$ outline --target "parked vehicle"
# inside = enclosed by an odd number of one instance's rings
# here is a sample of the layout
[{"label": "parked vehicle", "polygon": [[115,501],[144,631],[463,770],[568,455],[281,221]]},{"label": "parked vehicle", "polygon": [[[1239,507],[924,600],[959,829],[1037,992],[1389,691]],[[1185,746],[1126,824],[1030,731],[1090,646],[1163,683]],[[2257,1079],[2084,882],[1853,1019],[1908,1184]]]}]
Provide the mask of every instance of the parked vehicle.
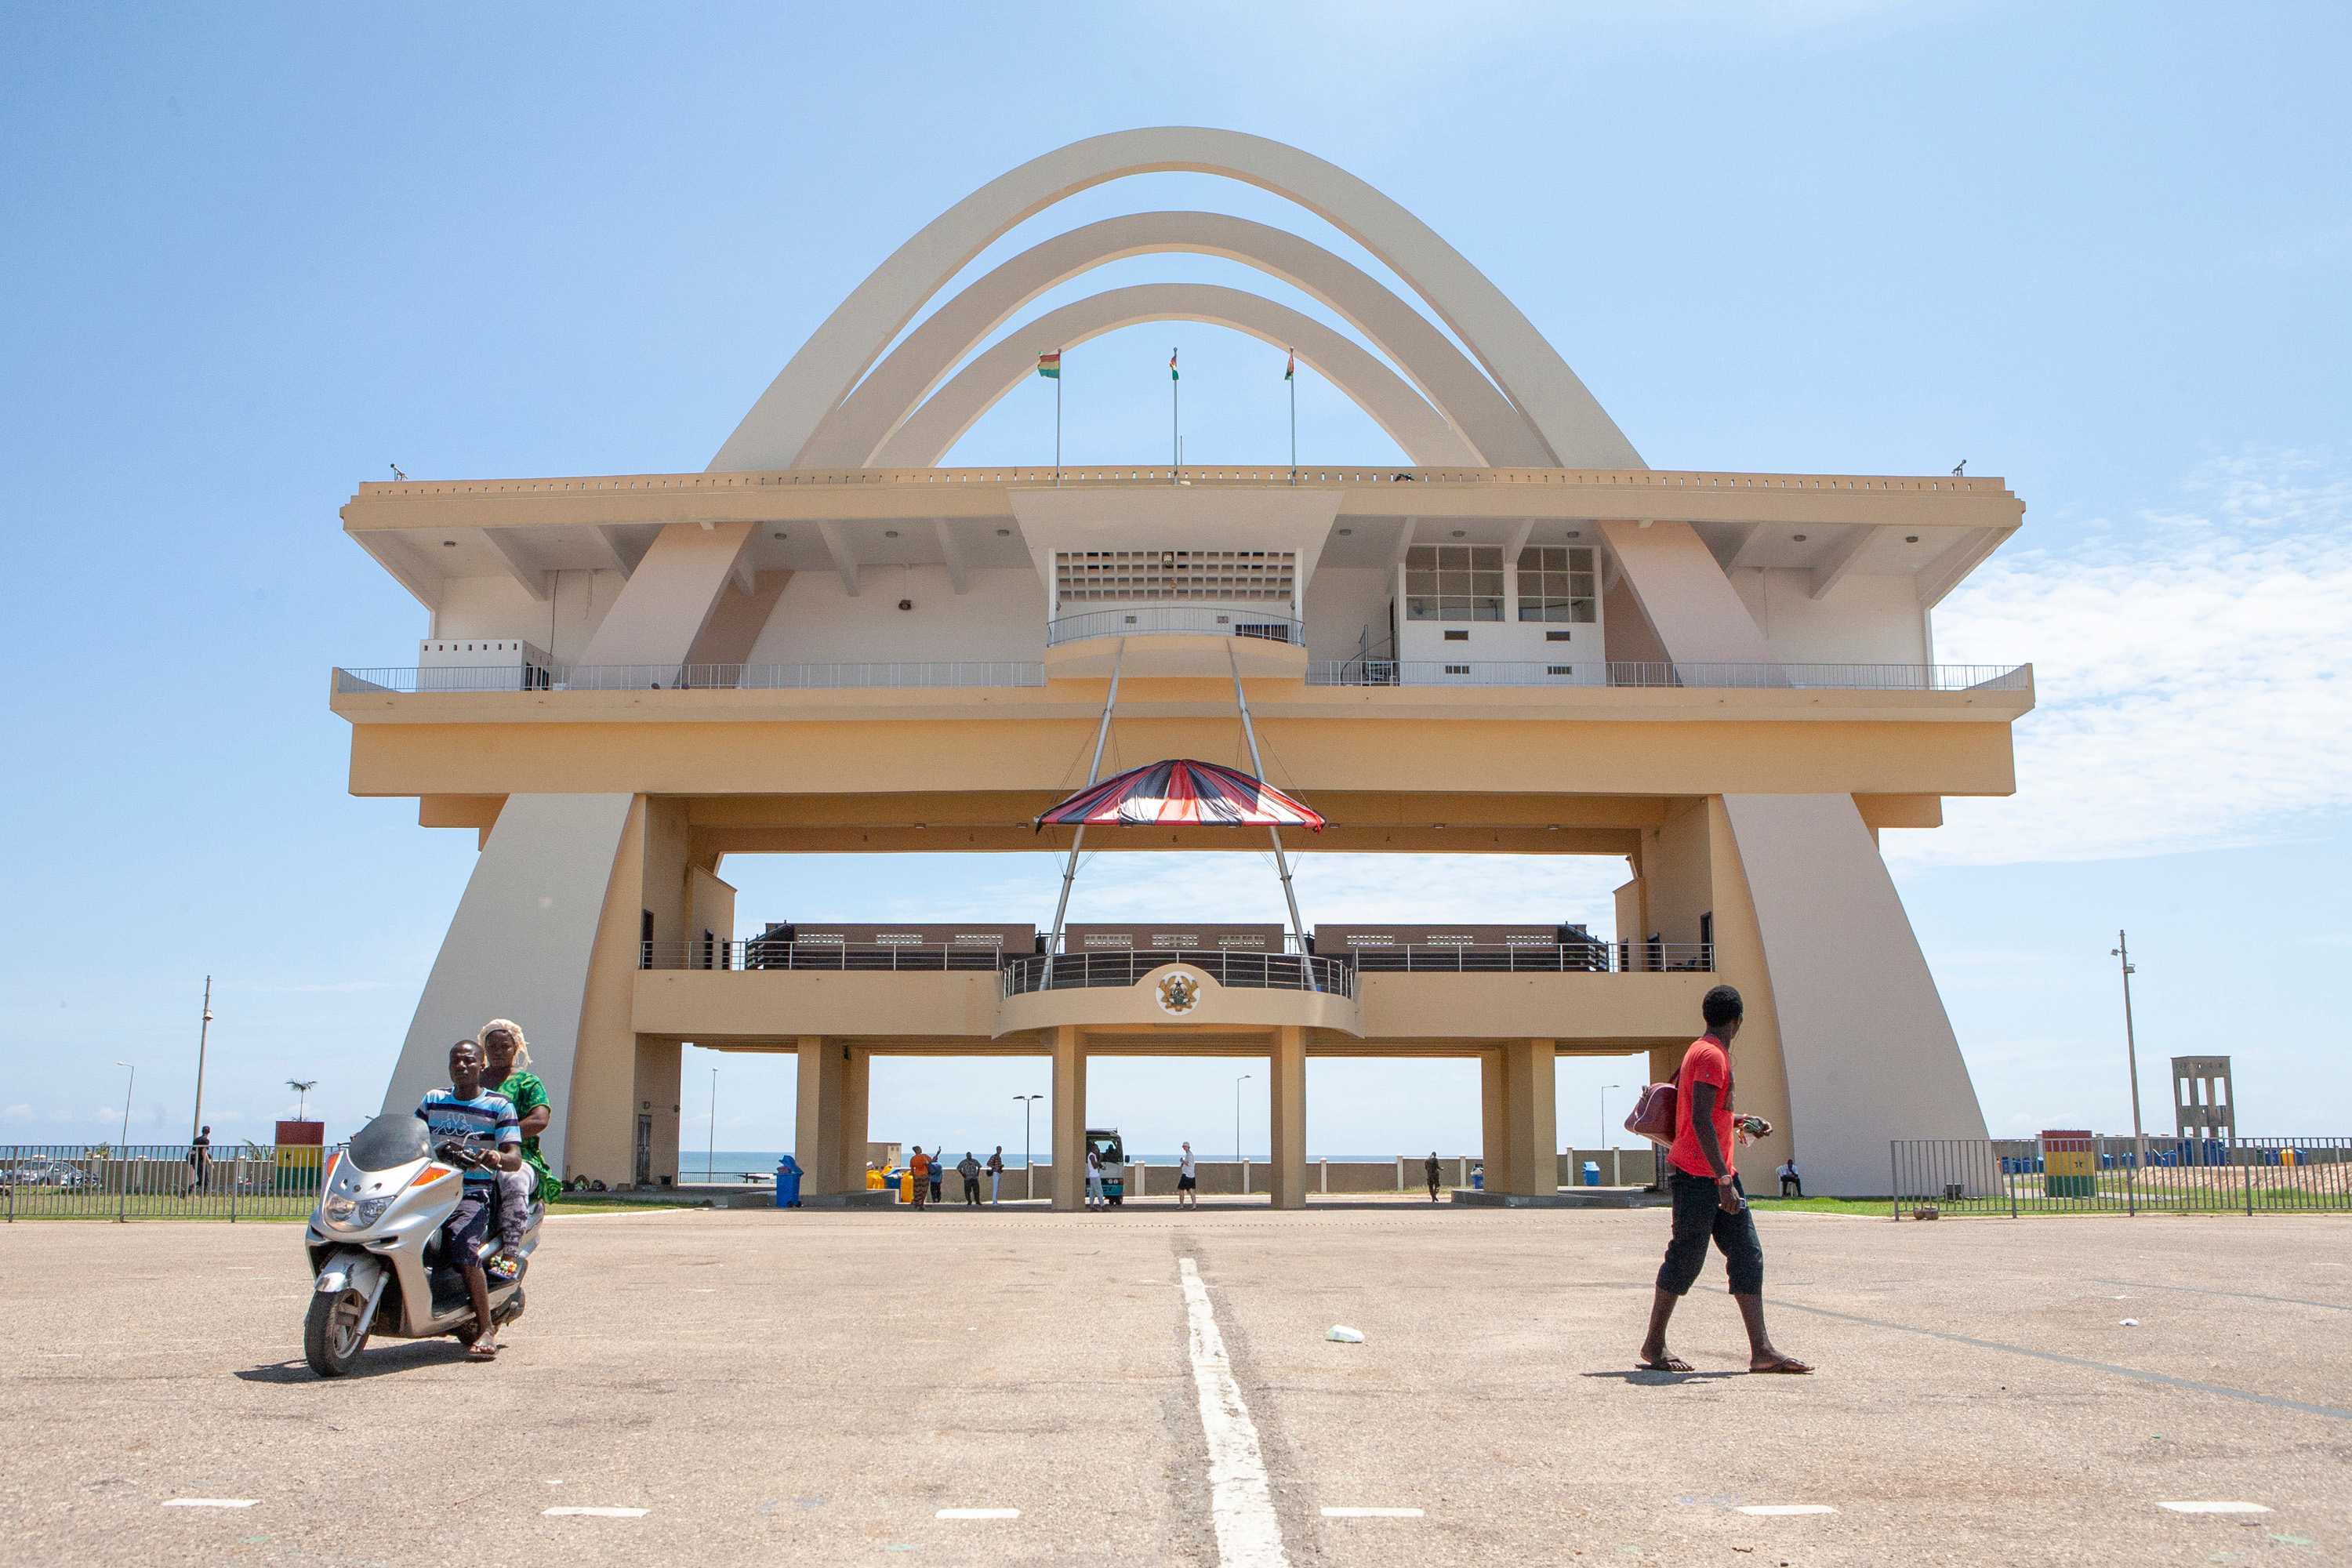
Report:
[{"label": "parked vehicle", "polygon": [[[348,1373],[372,1336],[425,1340],[446,1335],[469,1339],[476,1326],[464,1274],[449,1256],[442,1228],[461,1197],[464,1152],[456,1145],[432,1146],[428,1129],[414,1113],[381,1115],[365,1125],[336,1156],[307,1228],[306,1246],[315,1281],[302,1332],[306,1362],[320,1376],[331,1377]],[[522,1282],[538,1239],[543,1206],[534,1198],[518,1256],[524,1265],[511,1282],[491,1279],[492,1321],[501,1325],[520,1317],[526,1304]],[[495,1235],[480,1248],[485,1256],[497,1249]]]},{"label": "parked vehicle", "polygon": [[1123,1205],[1125,1160],[1120,1134],[1117,1129],[1105,1128],[1086,1130],[1086,1148],[1099,1155],[1103,1173],[1103,1192],[1108,1204],[1116,1206]]}]

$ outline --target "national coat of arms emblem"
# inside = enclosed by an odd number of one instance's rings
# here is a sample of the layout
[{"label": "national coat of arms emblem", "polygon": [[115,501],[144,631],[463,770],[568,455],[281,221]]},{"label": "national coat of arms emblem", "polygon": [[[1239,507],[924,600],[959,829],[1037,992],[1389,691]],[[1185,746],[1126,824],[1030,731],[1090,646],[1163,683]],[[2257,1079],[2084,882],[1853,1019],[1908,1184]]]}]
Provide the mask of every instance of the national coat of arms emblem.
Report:
[{"label": "national coat of arms emblem", "polygon": [[1180,970],[1169,973],[1161,978],[1157,986],[1157,1001],[1161,1010],[1173,1016],[1182,1016],[1193,1010],[1199,1003],[1201,981],[1197,975]]}]

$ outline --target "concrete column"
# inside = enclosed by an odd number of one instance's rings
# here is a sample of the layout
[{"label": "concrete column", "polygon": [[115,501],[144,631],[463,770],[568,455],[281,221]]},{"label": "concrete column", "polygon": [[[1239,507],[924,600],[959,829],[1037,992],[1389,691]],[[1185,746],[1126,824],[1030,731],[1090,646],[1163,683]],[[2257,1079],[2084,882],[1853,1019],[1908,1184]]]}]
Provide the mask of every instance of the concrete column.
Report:
[{"label": "concrete column", "polygon": [[842,1113],[838,1152],[840,1191],[861,1191],[865,1185],[866,1144],[869,1135],[870,1084],[872,1056],[869,1050],[852,1047],[843,1068]]},{"label": "concrete column", "polygon": [[[1514,1195],[1549,1196],[1559,1190],[1556,1116],[1556,1047],[1551,1038],[1507,1041],[1503,1052],[1509,1156],[1502,1191]],[[1488,1167],[1488,1187],[1494,1187],[1496,1173],[1491,1161]]]},{"label": "concrete column", "polygon": [[803,1192],[810,1196],[835,1194],[847,1190],[843,1181],[841,1151],[845,1093],[845,1047],[820,1036],[799,1037],[795,1158],[804,1172]]},{"label": "concrete column", "polygon": [[1082,1032],[1073,1026],[1056,1026],[1052,1037],[1052,1119],[1051,1140],[1052,1206],[1058,1213],[1082,1209],[1085,1198],[1085,1148],[1087,1060]]},{"label": "concrete column", "polygon": [[1482,1162],[1486,1168],[1487,1184],[1490,1189],[1505,1190],[1504,1178],[1509,1168],[1508,1097],[1503,1050],[1498,1048],[1481,1053]]},{"label": "concrete column", "polygon": [[1275,1209],[1304,1208],[1307,1200],[1306,1119],[1306,1067],[1303,1027],[1286,1025],[1276,1029],[1270,1058],[1271,1196]]}]

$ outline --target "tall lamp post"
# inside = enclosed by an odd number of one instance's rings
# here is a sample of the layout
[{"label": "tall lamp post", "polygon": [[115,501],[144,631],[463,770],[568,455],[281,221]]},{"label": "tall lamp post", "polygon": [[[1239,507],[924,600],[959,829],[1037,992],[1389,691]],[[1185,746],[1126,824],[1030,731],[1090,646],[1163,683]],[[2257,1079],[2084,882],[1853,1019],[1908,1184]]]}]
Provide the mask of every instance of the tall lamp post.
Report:
[{"label": "tall lamp post", "polygon": [[2145,1164],[2146,1146],[2137,1068],[2136,1045],[2132,1011],[2130,979],[2137,970],[2129,959],[2126,932],[2118,931],[2118,945],[2110,952],[2120,963],[2130,1082],[2136,1163]]},{"label": "tall lamp post", "polygon": [[1244,1074],[1236,1079],[1236,1134],[1235,1138],[1236,1154],[1236,1163],[1238,1168],[1242,1161],[1241,1107],[1241,1084],[1248,1080],[1253,1075]]},{"label": "tall lamp post", "polygon": [[200,1133],[204,1079],[209,1024],[215,1017],[209,1004],[211,976],[205,977],[200,1024],[199,1054],[196,1073],[194,1104],[192,1119],[191,1145]]},{"label": "tall lamp post", "polygon": [[706,1182],[715,1184],[715,1126],[716,1100],[719,1068],[715,1064],[711,1069],[710,1106],[706,1145]]},{"label": "tall lamp post", "polygon": [[1042,1094],[1014,1095],[1016,1100],[1024,1103],[1024,1174],[1027,1198],[1034,1200],[1034,1162],[1031,1152],[1031,1117],[1034,1101],[1045,1097]]},{"label": "tall lamp post", "polygon": [[135,1065],[119,1060],[114,1065],[127,1068],[129,1072],[127,1083],[120,1143],[124,1149],[128,1147],[128,1126],[130,1119],[132,1095],[135,1089]]},{"label": "tall lamp post", "polygon": [[1612,1146],[1606,1106],[1606,1093],[1623,1087],[1619,1085],[1602,1086],[1601,1092],[1601,1140],[1596,1148],[1605,1149]]}]

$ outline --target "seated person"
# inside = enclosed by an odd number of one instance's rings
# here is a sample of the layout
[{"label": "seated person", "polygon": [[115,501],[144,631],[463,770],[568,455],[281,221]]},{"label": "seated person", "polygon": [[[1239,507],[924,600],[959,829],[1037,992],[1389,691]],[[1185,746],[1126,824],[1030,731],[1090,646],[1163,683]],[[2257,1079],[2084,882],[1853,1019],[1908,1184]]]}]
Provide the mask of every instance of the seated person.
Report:
[{"label": "seated person", "polygon": [[477,1323],[467,1354],[477,1360],[489,1360],[497,1354],[495,1327],[491,1321],[488,1279],[479,1254],[480,1244],[488,1238],[491,1211],[496,1202],[498,1172],[517,1170],[521,1164],[519,1122],[512,1103],[504,1096],[483,1086],[483,1054],[474,1039],[463,1039],[451,1046],[448,1059],[451,1088],[427,1091],[415,1114],[427,1124],[436,1153],[446,1150],[464,1173],[461,1198],[443,1230],[450,1255],[465,1277]]},{"label": "seated person", "polygon": [[502,1281],[513,1279],[520,1271],[520,1247],[528,1225],[528,1208],[534,1196],[544,1205],[559,1189],[550,1175],[539,1148],[539,1138],[552,1116],[544,1083],[528,1069],[530,1056],[520,1025],[501,1017],[484,1025],[478,1037],[485,1058],[485,1081],[511,1102],[519,1120],[523,1167],[499,1174],[497,1225],[500,1248],[487,1264],[491,1276]]}]

